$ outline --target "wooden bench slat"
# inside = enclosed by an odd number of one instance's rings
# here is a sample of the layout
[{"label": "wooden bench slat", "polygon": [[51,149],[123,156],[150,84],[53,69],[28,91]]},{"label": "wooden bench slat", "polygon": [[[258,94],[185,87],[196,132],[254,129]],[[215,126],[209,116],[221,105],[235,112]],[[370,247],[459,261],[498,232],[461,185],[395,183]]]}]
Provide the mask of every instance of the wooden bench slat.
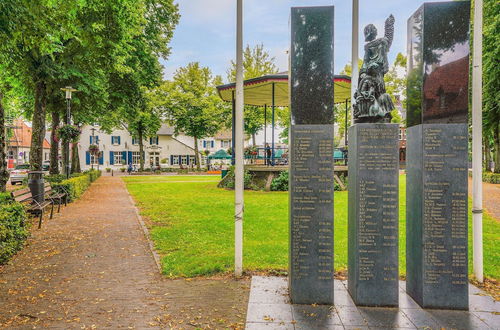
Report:
[{"label": "wooden bench slat", "polygon": [[21,195],[28,194],[28,192],[31,196],[31,192],[29,188],[26,188],[22,189],[16,190],[11,193],[13,197],[16,197]]}]

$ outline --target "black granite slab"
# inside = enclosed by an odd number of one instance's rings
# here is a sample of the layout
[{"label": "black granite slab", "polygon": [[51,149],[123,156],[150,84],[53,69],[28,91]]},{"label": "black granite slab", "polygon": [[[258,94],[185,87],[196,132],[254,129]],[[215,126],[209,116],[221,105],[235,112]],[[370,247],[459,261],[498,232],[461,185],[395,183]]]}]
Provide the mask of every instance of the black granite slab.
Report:
[{"label": "black granite slab", "polygon": [[398,134],[399,130],[399,124],[378,124],[368,123],[352,125],[349,129],[349,148],[350,152],[349,165],[348,224],[348,289],[356,305],[371,306],[398,306],[398,222],[399,214],[398,210],[399,146]]},{"label": "black granite slab", "polygon": [[425,123],[467,123],[468,117],[468,96],[470,1],[450,1],[442,2],[425,3],[408,19],[408,58],[407,123],[408,127]]},{"label": "black granite slab", "polygon": [[333,93],[334,69],[334,6],[326,7],[295,7],[291,9],[291,54],[290,59],[291,63],[290,78],[291,116],[292,124],[322,124],[333,123],[334,97]]},{"label": "black granite slab", "polygon": [[333,304],[334,289],[333,274],[333,191],[334,187],[333,170],[333,80],[334,76],[333,51],[334,7],[296,7],[291,9],[291,49],[290,92],[291,96],[290,163],[290,213],[289,288],[291,301],[295,304]]},{"label": "black granite slab", "polygon": [[289,279],[291,301],[296,304],[333,304],[334,289],[333,284],[333,191],[334,187],[333,178],[333,125],[291,125],[291,136],[290,197],[290,220]]},{"label": "black granite slab", "polygon": [[468,128],[467,124],[424,124],[411,127],[407,130],[407,211],[406,217],[407,245],[406,251],[407,273],[407,293],[423,308],[468,309],[468,240],[467,236],[468,188],[467,166]]}]

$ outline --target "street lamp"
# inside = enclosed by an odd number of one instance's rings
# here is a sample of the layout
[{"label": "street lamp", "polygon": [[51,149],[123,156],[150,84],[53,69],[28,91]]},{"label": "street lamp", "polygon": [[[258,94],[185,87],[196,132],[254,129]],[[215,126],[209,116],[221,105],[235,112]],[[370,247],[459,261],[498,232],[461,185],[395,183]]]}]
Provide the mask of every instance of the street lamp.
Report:
[{"label": "street lamp", "polygon": [[[91,128],[92,134],[92,144],[94,143],[95,139],[95,130],[97,130],[93,127]],[[91,168],[93,171],[94,167],[94,161],[91,161]],[[94,157],[95,159],[95,154]]]},{"label": "street lamp", "polygon": [[[65,87],[60,89],[65,92],[65,96],[67,104],[66,115],[65,120],[65,124],[68,125],[70,124],[70,117],[72,92],[76,92],[78,91],[70,86]],[[65,142],[65,147],[66,151],[65,155],[66,171],[66,176],[69,180],[70,170],[69,149],[69,140],[68,140],[66,141]]]}]

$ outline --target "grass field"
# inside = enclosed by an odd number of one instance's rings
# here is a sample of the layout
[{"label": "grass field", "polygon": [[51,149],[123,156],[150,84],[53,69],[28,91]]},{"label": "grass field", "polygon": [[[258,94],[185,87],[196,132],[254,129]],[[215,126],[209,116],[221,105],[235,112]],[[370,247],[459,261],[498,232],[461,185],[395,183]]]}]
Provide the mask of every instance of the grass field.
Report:
[{"label": "grass field", "polygon": [[[234,192],[216,188],[219,177],[195,176],[132,177],[123,178],[131,194],[137,202],[143,216],[147,217],[152,223],[151,235],[157,250],[162,257],[162,266],[165,274],[172,277],[206,275],[233,270],[233,232]],[[244,269],[255,271],[286,271],[288,260],[288,192],[267,192],[245,191],[244,243]],[[335,192],[334,205],[334,241],[335,269],[339,270],[347,268],[347,192]],[[500,279],[500,223],[485,214],[483,227],[484,231],[484,267],[486,277]],[[405,176],[400,176],[400,252],[399,257],[401,274],[405,274]],[[471,230],[469,230],[469,254],[472,255],[471,238]],[[469,213],[469,228],[472,220]],[[470,271],[471,260],[471,256],[468,263]]]}]

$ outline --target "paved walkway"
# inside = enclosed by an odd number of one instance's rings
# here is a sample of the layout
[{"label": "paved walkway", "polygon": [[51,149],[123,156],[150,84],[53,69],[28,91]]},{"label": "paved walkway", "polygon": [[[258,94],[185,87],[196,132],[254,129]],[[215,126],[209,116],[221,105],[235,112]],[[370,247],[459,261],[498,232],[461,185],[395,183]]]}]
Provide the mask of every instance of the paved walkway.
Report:
[{"label": "paved walkway", "polygon": [[143,232],[138,222],[136,213],[122,180],[115,177],[102,177],[91,186],[81,199],[65,208],[51,220],[45,220],[41,230],[33,229],[33,235],[28,244],[9,264],[0,269],[0,326],[11,328],[29,328],[36,326],[55,328],[193,328],[200,327],[223,328],[243,326],[248,298],[249,280],[236,281],[231,279],[193,280],[168,280],[159,274]]},{"label": "paved walkway", "polygon": [[[499,221],[500,221],[500,184],[492,184],[483,182],[483,207],[486,211],[488,213]],[[472,196],[472,180],[473,179],[469,178],[469,195]]]}]

